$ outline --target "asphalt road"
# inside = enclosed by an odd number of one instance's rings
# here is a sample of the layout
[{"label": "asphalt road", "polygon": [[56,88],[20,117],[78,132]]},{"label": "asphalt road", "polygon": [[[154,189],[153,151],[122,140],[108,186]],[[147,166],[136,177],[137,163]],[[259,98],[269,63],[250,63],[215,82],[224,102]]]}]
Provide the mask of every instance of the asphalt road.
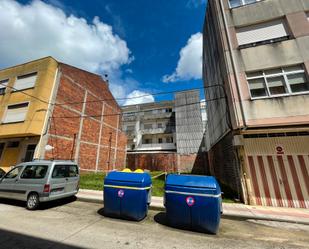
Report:
[{"label": "asphalt road", "polygon": [[183,248],[257,248],[309,248],[309,226],[275,222],[257,221],[246,221],[222,219],[219,235],[210,235],[171,228],[165,225],[164,213],[160,212],[150,211],[148,217],[141,222],[136,222],[107,218],[102,215],[102,206],[98,204],[79,202],[72,199],[45,205],[38,211],[26,211],[24,203],[0,200],[0,249],[11,248],[29,248],[33,249],[40,248],[66,248],[70,249],[77,248],[132,248],[136,249],[143,248],[170,248],[174,249]]}]

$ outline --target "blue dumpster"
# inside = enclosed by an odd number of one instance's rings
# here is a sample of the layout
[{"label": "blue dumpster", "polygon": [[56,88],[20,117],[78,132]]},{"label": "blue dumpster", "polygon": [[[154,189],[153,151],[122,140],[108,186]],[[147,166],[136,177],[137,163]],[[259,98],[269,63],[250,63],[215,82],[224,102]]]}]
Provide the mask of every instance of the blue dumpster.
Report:
[{"label": "blue dumpster", "polygon": [[152,184],[150,175],[147,173],[121,172],[110,172],[106,177],[104,181],[104,215],[111,217],[121,218],[125,219],[134,220],[142,220],[147,214],[151,196],[151,186]]},{"label": "blue dumpster", "polygon": [[175,227],[216,234],[218,230],[221,216],[222,203],[220,186],[214,177],[207,176],[185,175],[168,174],[165,185],[165,199],[166,215],[168,224]]}]

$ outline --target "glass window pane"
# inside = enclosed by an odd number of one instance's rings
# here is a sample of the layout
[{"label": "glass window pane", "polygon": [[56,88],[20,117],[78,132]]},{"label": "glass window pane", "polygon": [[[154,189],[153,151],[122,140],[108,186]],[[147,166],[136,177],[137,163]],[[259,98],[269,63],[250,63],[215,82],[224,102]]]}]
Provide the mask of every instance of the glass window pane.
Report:
[{"label": "glass window pane", "polygon": [[280,68],[275,68],[277,69],[265,70],[265,74],[268,75],[278,74],[282,74],[282,69]]},{"label": "glass window pane", "polygon": [[269,90],[271,94],[271,95],[284,94],[286,93],[286,90],[284,81],[284,77],[282,76],[277,76],[279,77],[275,77],[267,78],[267,79]]},{"label": "glass window pane", "polygon": [[69,167],[69,177],[77,177],[78,175],[78,167],[76,165],[72,165],[70,166]]},{"label": "glass window pane", "polygon": [[260,78],[256,79],[248,80],[249,85],[252,98],[253,97],[260,97],[267,96],[267,93],[265,85],[264,78]]},{"label": "glass window pane", "polygon": [[66,166],[62,165],[56,165],[54,168],[52,175],[52,178],[63,178],[68,177],[68,171]]},{"label": "glass window pane", "polygon": [[232,8],[237,7],[242,5],[242,0],[229,0],[230,6]]},{"label": "glass window pane", "polygon": [[307,81],[306,77],[304,73],[300,73],[298,74],[289,75],[287,76],[292,92],[300,92],[309,91],[309,83]]},{"label": "glass window pane", "polygon": [[303,70],[302,66],[301,65],[297,65],[295,66],[287,67],[283,68],[284,72],[289,73],[287,72],[292,72],[296,71]]},{"label": "glass window pane", "polygon": [[42,165],[38,165],[34,166],[34,165],[32,166],[27,166],[23,172],[21,176],[21,178],[26,179],[43,179],[45,177],[48,167],[49,166]]},{"label": "glass window pane", "polygon": [[244,4],[248,4],[257,2],[257,0],[243,0]]},{"label": "glass window pane", "polygon": [[10,172],[9,171],[5,177],[6,178],[12,179],[17,177],[20,172],[22,168],[23,167],[19,167],[12,169]]},{"label": "glass window pane", "polygon": [[265,83],[264,78],[257,78],[259,79],[254,79],[248,80],[250,89],[261,89],[265,88]]}]

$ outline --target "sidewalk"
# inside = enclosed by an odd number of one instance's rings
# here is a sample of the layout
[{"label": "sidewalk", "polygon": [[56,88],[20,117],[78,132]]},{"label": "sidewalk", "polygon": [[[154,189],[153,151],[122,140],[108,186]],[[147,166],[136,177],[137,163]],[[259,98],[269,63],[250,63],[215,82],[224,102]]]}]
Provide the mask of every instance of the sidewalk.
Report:
[{"label": "sidewalk", "polygon": [[[284,208],[272,207],[256,206],[252,206],[241,204],[237,204],[223,203],[223,217],[229,218],[242,219],[252,219],[267,220],[287,222],[309,225],[309,209]],[[99,203],[103,203],[103,191],[87,190],[80,190],[77,196],[78,200],[82,201]],[[153,197],[151,202],[150,209],[164,211],[163,198],[161,197]]]}]

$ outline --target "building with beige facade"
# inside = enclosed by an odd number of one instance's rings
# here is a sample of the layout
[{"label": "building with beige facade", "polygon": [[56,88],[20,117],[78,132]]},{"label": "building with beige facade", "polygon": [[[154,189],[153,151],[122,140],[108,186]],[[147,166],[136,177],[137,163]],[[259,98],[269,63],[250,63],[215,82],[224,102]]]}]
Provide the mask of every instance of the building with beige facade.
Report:
[{"label": "building with beige facade", "polygon": [[205,17],[203,41],[203,76],[207,106],[209,138],[209,153],[210,171],[223,183],[228,185],[238,193],[240,198],[247,204],[259,205],[309,208],[309,42],[309,0],[209,0]]}]

